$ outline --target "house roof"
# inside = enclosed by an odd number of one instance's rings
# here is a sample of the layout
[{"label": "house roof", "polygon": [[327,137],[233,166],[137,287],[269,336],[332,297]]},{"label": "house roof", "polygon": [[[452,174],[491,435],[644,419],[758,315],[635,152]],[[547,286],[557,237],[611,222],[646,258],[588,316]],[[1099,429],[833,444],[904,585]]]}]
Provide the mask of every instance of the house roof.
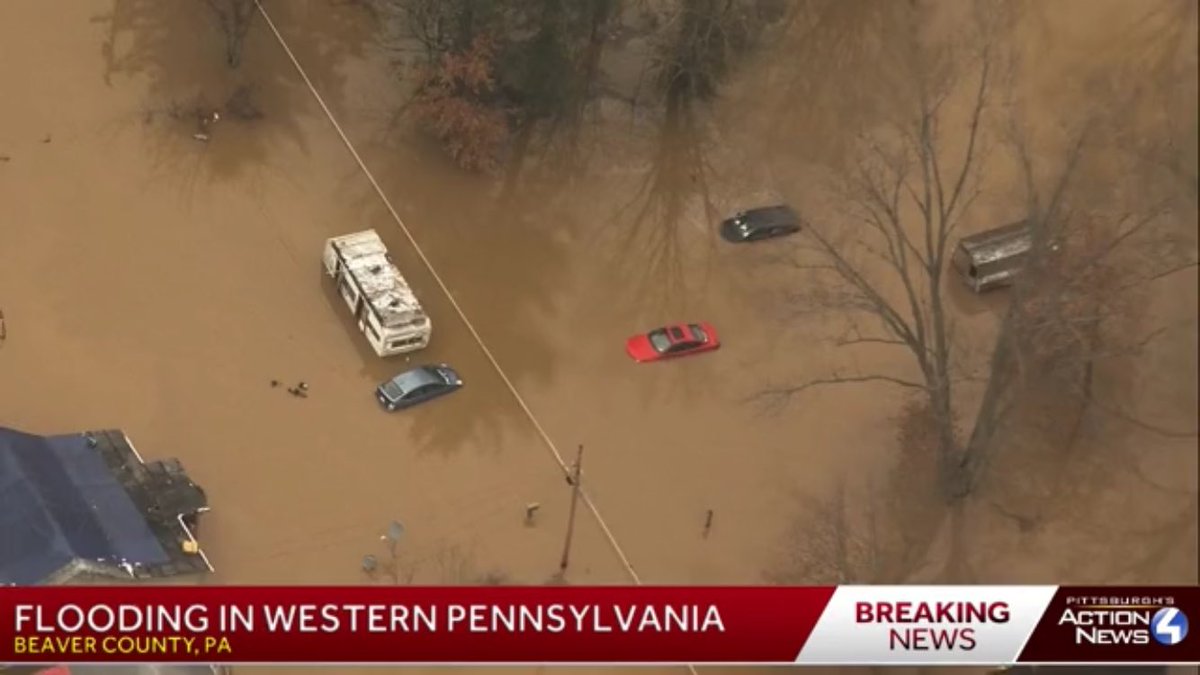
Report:
[{"label": "house roof", "polygon": [[0,427],[0,585],[26,585],[39,583],[78,559],[109,564],[160,565],[171,560],[133,499],[84,435],[38,436]]}]

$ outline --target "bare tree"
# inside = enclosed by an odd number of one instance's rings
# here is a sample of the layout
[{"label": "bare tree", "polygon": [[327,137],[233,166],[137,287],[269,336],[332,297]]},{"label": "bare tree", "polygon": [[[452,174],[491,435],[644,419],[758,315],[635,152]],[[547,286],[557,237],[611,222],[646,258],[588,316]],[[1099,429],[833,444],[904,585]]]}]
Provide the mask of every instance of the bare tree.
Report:
[{"label": "bare tree", "polygon": [[629,252],[623,258],[643,290],[657,289],[661,294],[669,295],[680,290],[684,277],[685,253],[684,246],[689,237],[695,219],[693,214],[697,209],[705,220],[715,217],[717,213],[711,187],[715,172],[708,156],[708,140],[692,104],[684,99],[669,103],[654,141],[654,153],[644,176],[637,187],[613,216],[621,225],[621,250]]},{"label": "bare tree", "polygon": [[765,132],[764,141],[772,148],[787,147],[790,155],[797,157],[832,156],[841,154],[844,133],[874,113],[875,106],[867,87],[861,92],[846,86],[846,81],[856,81],[871,65],[885,60],[884,45],[894,32],[895,22],[904,17],[904,3],[869,0],[800,0],[788,4],[788,13],[770,50],[780,58],[765,58],[748,76],[759,81],[755,88],[755,105],[739,112],[739,116],[753,116],[755,126]]},{"label": "bare tree", "polygon": [[439,570],[439,579],[438,583],[452,585],[485,586],[505,585],[509,583],[508,575],[499,569],[480,570],[474,555],[459,545],[448,545],[439,548],[432,557],[434,566]]},{"label": "bare tree", "polygon": [[898,454],[889,470],[877,476],[862,471],[834,477],[832,492],[819,498],[807,495],[797,498],[798,510],[786,529],[777,561],[765,576],[769,582],[785,584],[828,583],[899,583],[909,581],[927,564],[930,548],[941,528],[945,513],[944,503],[938,498],[935,449],[938,430],[924,397],[913,396],[901,408],[894,421]]},{"label": "bare tree", "polygon": [[[909,38],[896,58],[910,90],[898,92],[913,114],[864,136],[860,158],[845,171],[838,195],[849,207],[851,227],[833,228],[826,219],[807,218],[807,243],[793,264],[813,276],[805,291],[791,298],[806,309],[838,313],[849,326],[837,343],[842,346],[870,344],[894,347],[907,353],[911,367],[901,372],[837,373],[760,393],[776,403],[814,386],[868,382],[890,383],[921,394],[934,420],[941,492],[953,503],[971,493],[987,466],[997,433],[1031,388],[1055,386],[1055,391],[1097,404],[1090,384],[1093,365],[1098,359],[1134,352],[1161,333],[1153,330],[1131,335],[1119,319],[1128,314],[1128,291],[1151,279],[1196,264],[1189,259],[1175,261],[1160,228],[1162,209],[1156,206],[1115,216],[1099,207],[1086,209],[1073,206],[1068,197],[1096,126],[1088,124],[1066,143],[1065,160],[1047,175],[1019,142],[1016,154],[1024,180],[1024,216],[1033,234],[1033,249],[983,368],[983,400],[973,417],[962,414],[957,389],[966,376],[957,357],[955,323],[947,305],[943,284],[951,243],[983,186],[982,175],[988,143],[986,115],[1002,60],[987,31],[970,54],[931,41],[921,33],[922,9],[912,8]],[[966,112],[955,120],[945,102],[968,91]],[[969,432],[960,435],[957,421],[970,420]],[[994,17],[982,13],[984,29],[992,29]]]},{"label": "bare tree", "polygon": [[[863,502],[847,497],[846,479],[838,480],[831,495],[821,499],[809,497],[800,497],[801,512],[784,537],[784,548],[777,568],[765,575],[768,581],[781,585],[804,584],[852,584],[879,583],[884,581],[881,565],[880,536],[873,500]],[[852,505],[866,503],[865,512],[855,510]]]},{"label": "bare tree", "polygon": [[369,555],[363,558],[362,569],[369,579],[397,585],[414,584],[423,570],[431,570],[429,582],[447,585],[468,585],[485,586],[504,585],[509,583],[509,576],[500,569],[480,570],[473,555],[468,549],[456,544],[441,543],[435,546],[432,552],[422,557],[415,555],[396,540],[389,540],[385,537],[386,546],[383,556]]},{"label": "bare tree", "polygon": [[756,42],[770,19],[779,17],[761,11],[761,4],[739,0],[680,0],[666,17],[659,32],[660,36],[655,58],[651,66],[660,91],[671,101],[709,100],[715,96],[722,81],[739,60]]},{"label": "bare tree", "polygon": [[204,0],[205,4],[211,9],[218,22],[219,27],[225,39],[226,61],[230,68],[238,68],[241,62],[242,52],[245,38],[248,33],[257,12],[257,5],[256,0]]},{"label": "bare tree", "polygon": [[978,174],[985,106],[990,90],[993,62],[988,43],[973,55],[974,74],[969,111],[963,124],[961,157],[949,162],[941,150],[944,140],[943,105],[962,78],[946,69],[949,58],[922,45],[914,26],[901,61],[912,86],[912,116],[864,138],[861,156],[845,173],[837,195],[848,202],[855,227],[844,233],[808,217],[806,229],[809,241],[794,265],[815,275],[815,283],[796,298],[808,308],[844,313],[849,319],[849,329],[837,343],[841,346],[869,344],[887,345],[908,351],[916,365],[916,376],[900,373],[838,373],[762,393],[776,402],[815,386],[846,383],[884,382],[920,392],[928,398],[930,411],[937,422],[939,458],[944,478],[948,481],[958,456],[952,363],[952,324],[947,312],[942,283],[950,241],[979,192]]},{"label": "bare tree", "polygon": [[399,51],[406,42],[413,42],[421,49],[425,63],[429,65],[436,63],[441,56],[456,49],[466,48],[471,36],[461,36],[464,20],[460,16],[464,14],[470,3],[453,0],[373,0],[373,6],[386,32],[385,41]]}]

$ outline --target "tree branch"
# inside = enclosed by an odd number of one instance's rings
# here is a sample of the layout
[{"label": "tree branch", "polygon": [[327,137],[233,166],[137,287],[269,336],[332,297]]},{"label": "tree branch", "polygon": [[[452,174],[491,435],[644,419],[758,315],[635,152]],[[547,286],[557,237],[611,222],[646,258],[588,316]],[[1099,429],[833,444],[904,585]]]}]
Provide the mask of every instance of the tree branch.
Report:
[{"label": "tree branch", "polygon": [[[882,187],[866,177],[862,183],[872,201],[884,211],[888,221],[901,245],[900,255],[906,250],[910,252],[927,268],[928,264],[917,248],[913,244],[901,225],[899,210],[900,193],[902,188],[919,204],[920,202],[907,180],[908,172],[907,167],[901,163],[887,158],[886,153],[875,143],[871,143],[870,147],[883,164],[894,176],[895,180],[889,196],[885,197]],[[882,223],[876,222],[882,232]]]},{"label": "tree branch", "polygon": [[857,325],[852,323],[845,332],[833,341],[836,346],[840,347],[868,343],[907,346],[903,340],[892,338],[863,336]]},{"label": "tree branch", "polygon": [[[1185,263],[1180,264],[1144,278],[1137,283],[1143,283],[1157,280],[1171,275],[1178,272],[1200,265],[1200,261],[1193,260]],[[1117,290],[1122,290],[1136,284],[1129,284]]]},{"label": "tree branch", "polygon": [[[862,204],[867,210],[869,222],[884,238],[889,250],[888,264],[899,274],[909,304],[916,341],[924,348],[917,355],[924,369],[927,355],[924,346],[928,344],[926,330],[927,319],[922,305],[918,298],[917,288],[908,264],[906,251],[911,250],[928,271],[929,265],[913,245],[904,230],[899,213],[899,197],[901,186],[905,184],[905,168],[889,161],[877,144],[872,144],[872,148],[884,165],[894,173],[895,181],[890,191],[890,198],[867,170],[863,170],[862,188],[866,191],[868,203]],[[893,234],[889,234],[884,225],[885,219]],[[876,209],[883,212],[884,218],[880,218]]]},{"label": "tree branch", "polygon": [[907,388],[924,390],[928,389],[924,384],[892,376],[875,374],[876,375],[846,376],[835,375],[828,377],[815,379],[793,386],[764,390],[751,395],[748,400],[752,402],[765,402],[771,407],[779,407],[786,403],[790,398],[811,388],[839,384],[851,384],[871,382],[884,382]]},{"label": "tree branch", "polygon": [[943,223],[950,217],[962,193],[969,171],[973,164],[982,117],[982,113],[985,106],[987,89],[988,89],[991,64],[991,57],[990,48],[985,47],[982,57],[983,61],[981,69],[980,81],[975,100],[968,136],[968,145],[961,170],[957,178],[948,203],[944,210]]},{"label": "tree branch", "polygon": [[[1153,208],[1135,223],[1109,240],[1105,246],[1091,258],[1083,262],[1079,269],[1087,269],[1100,263],[1105,258],[1159,216],[1167,205],[1163,203]],[[1128,220],[1130,216],[1128,214],[1119,219],[1118,226]]]},{"label": "tree branch", "polygon": [[839,275],[869,302],[891,331],[903,340],[920,360],[924,361],[926,350],[924,342],[919,340],[909,325],[897,311],[863,275],[838,252],[837,248],[822,235],[817,228],[809,224],[808,233],[822,246],[822,251],[834,264]]},{"label": "tree branch", "polygon": [[1101,410],[1127,423],[1144,431],[1168,438],[1182,439],[1187,438],[1195,438],[1200,435],[1199,431],[1183,431],[1162,426],[1155,423],[1145,421],[1115,406],[1111,406],[1099,401],[1093,395],[1086,398],[1088,403],[1094,405]]},{"label": "tree branch", "polygon": [[908,346],[903,340],[883,338],[873,338],[861,337],[859,338],[852,338],[848,339],[840,338],[835,341],[835,345],[839,347],[850,346],[861,344],[879,344],[903,346]]}]

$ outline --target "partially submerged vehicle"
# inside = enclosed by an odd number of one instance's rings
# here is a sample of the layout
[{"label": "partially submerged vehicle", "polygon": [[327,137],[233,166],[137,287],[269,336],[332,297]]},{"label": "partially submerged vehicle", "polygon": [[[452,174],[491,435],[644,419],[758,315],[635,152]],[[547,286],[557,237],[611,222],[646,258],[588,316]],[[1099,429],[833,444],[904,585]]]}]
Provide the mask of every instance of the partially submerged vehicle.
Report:
[{"label": "partially submerged vehicle", "polygon": [[768,239],[789,235],[800,231],[800,218],[792,208],[784,204],[778,204],[740,211],[721,222],[719,230],[721,237],[730,243],[738,243]]},{"label": "partially submerged vehicle", "polygon": [[714,350],[720,347],[720,340],[712,324],[707,322],[681,323],[664,326],[648,332],[630,337],[626,342],[626,353],[638,363],[652,362]]},{"label": "partially submerged vehicle", "polygon": [[1032,233],[1027,221],[1021,221],[965,237],[960,240],[952,257],[952,264],[969,287],[977,293],[1010,285],[1023,268],[1033,247]]},{"label": "partially submerged vehicle", "polygon": [[404,372],[379,385],[376,390],[376,398],[385,409],[390,412],[409,407],[452,393],[463,386],[463,380],[453,368],[444,363],[435,365],[423,365]]},{"label": "partially submerged vehicle", "polygon": [[339,294],[350,309],[358,325],[377,355],[385,357],[423,349],[428,345],[431,333],[431,322],[408,284],[392,261],[382,240],[373,229],[329,239],[325,245],[323,259],[324,271],[335,280]]}]

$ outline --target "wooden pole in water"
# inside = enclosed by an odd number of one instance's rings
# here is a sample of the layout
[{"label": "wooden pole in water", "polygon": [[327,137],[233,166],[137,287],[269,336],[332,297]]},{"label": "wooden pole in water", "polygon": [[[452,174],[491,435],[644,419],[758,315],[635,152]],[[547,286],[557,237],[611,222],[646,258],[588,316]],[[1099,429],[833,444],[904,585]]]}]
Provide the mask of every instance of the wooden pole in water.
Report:
[{"label": "wooden pole in water", "polygon": [[577,451],[577,455],[571,476],[568,477],[568,482],[572,487],[572,497],[570,506],[568,523],[562,556],[560,563],[560,572],[565,572],[569,563],[569,557],[573,536],[578,501],[581,489],[581,472],[583,449],[583,445],[579,444]]}]

